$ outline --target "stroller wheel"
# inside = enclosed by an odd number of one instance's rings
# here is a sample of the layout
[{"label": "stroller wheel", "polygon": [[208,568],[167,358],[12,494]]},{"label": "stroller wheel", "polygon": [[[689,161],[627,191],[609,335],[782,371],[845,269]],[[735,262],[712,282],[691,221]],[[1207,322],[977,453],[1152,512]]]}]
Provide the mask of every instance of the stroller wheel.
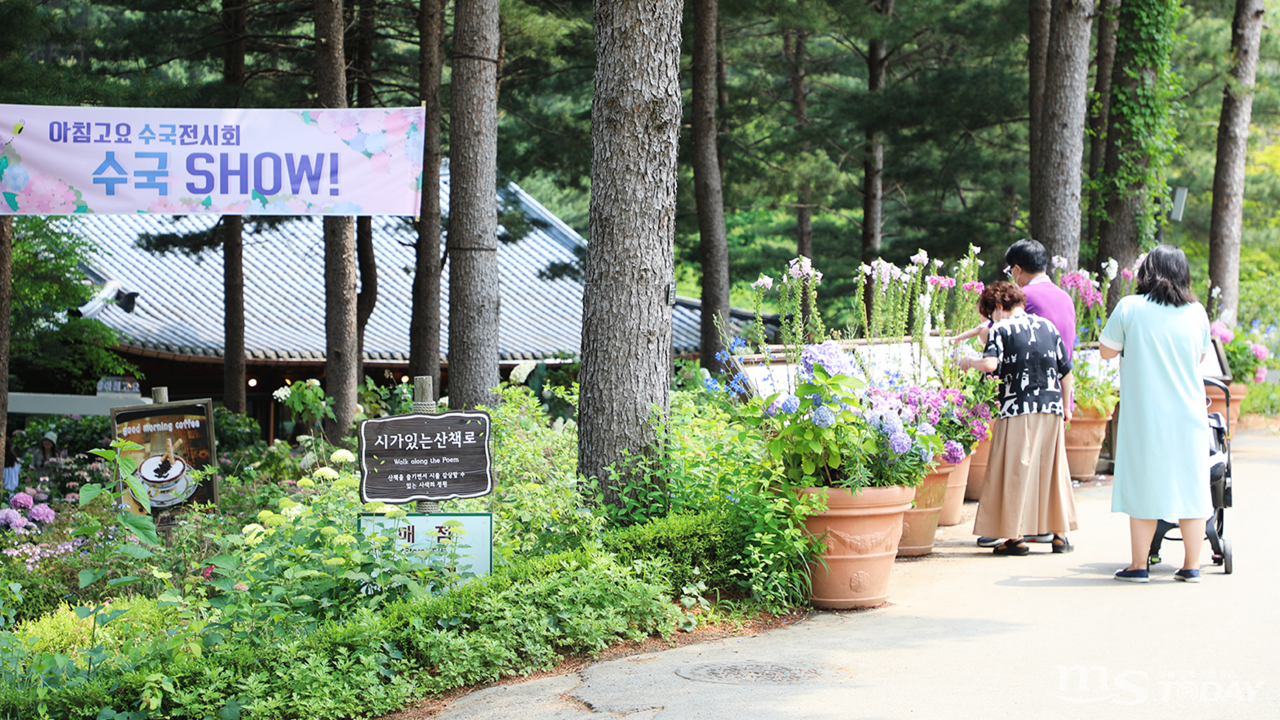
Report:
[{"label": "stroller wheel", "polygon": [[1231,541],[1223,537],[1222,544],[1223,574],[1232,574],[1233,570]]}]

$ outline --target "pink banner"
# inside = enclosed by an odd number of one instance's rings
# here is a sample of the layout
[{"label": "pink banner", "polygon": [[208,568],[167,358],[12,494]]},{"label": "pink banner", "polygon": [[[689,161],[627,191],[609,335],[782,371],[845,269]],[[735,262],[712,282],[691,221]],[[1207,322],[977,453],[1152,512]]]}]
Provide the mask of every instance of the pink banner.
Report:
[{"label": "pink banner", "polygon": [[421,192],[424,109],[420,108],[329,110],[229,110],[63,107],[0,104],[0,215],[132,214],[335,215],[418,215]]}]

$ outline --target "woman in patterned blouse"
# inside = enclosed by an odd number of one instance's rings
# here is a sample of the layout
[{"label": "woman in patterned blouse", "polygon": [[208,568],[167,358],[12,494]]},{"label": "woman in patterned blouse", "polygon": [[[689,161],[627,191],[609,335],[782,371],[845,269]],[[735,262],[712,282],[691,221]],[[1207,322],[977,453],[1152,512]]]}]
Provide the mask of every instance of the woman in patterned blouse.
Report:
[{"label": "woman in patterned blouse", "polygon": [[1053,553],[1066,553],[1073,549],[1065,533],[1078,527],[1065,449],[1064,421],[1071,420],[1071,408],[1062,402],[1071,393],[1071,362],[1058,332],[1048,320],[1025,312],[1025,296],[1015,284],[1001,280],[986,287],[978,303],[980,314],[991,319],[983,358],[962,358],[961,369],[971,368],[998,375],[1001,380],[999,419],[993,427],[991,453],[973,534],[1009,539],[994,548],[995,555],[1028,555],[1023,536],[1053,533]]}]

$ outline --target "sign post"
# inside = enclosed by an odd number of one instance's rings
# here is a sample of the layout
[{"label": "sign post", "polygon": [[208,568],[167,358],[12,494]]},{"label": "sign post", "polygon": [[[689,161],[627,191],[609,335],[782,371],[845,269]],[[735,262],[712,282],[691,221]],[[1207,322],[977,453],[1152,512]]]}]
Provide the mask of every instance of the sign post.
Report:
[{"label": "sign post", "polygon": [[[148,492],[153,513],[157,515],[187,502],[218,503],[218,490],[216,479],[212,476],[203,481],[197,481],[192,474],[216,463],[216,454],[212,399],[204,399],[169,403],[166,392],[156,394],[158,402],[148,405],[113,408],[111,412],[114,436],[141,445],[141,449],[127,452],[138,464],[137,475]],[[137,512],[142,511],[128,492],[124,500]]]},{"label": "sign post", "polygon": [[394,535],[411,549],[441,554],[452,548],[465,548],[468,561],[458,563],[477,575],[489,574],[492,564],[492,515],[488,513],[438,513],[439,501],[482,497],[493,492],[490,450],[491,420],[487,413],[476,411],[457,411],[435,414],[430,377],[415,377],[413,414],[363,420],[357,429],[361,501],[394,504],[417,503],[418,512],[399,519],[371,513],[360,515],[359,530],[366,533],[380,531]]}]

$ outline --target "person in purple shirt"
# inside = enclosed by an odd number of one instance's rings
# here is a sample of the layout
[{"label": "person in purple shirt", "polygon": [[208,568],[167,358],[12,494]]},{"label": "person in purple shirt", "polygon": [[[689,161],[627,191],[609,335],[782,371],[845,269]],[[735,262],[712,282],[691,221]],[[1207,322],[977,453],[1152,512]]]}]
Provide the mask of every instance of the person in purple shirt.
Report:
[{"label": "person in purple shirt", "polygon": [[1063,341],[1069,360],[1073,354],[1077,333],[1075,305],[1069,294],[1054,284],[1047,274],[1048,254],[1042,244],[1033,239],[1022,239],[1010,246],[1005,252],[1006,271],[1012,281],[1021,288],[1026,298],[1026,312],[1048,319],[1058,331]]},{"label": "person in purple shirt", "polygon": [[[1026,299],[1025,312],[1047,319],[1055,328],[1063,340],[1068,360],[1072,358],[1077,335],[1075,304],[1069,294],[1054,284],[1047,274],[1049,256],[1042,243],[1032,239],[1022,239],[1010,246],[1005,253],[1006,275],[1021,288]],[[1003,542],[1002,538],[980,537],[977,543],[983,547],[993,547]],[[977,328],[957,336],[957,340],[978,335],[985,342],[985,335]],[[1027,537],[1026,540],[1036,542],[1051,542],[1052,535]],[[1074,400],[1069,396],[1064,399],[1064,404],[1070,405]]]}]

